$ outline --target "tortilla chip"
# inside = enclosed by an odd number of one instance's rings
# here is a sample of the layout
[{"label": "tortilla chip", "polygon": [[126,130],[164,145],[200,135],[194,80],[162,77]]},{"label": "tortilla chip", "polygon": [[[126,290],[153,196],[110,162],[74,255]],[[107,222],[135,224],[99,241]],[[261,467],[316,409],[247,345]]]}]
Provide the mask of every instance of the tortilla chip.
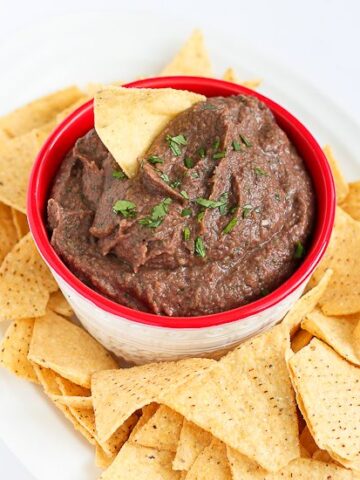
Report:
[{"label": "tortilla chip", "polygon": [[216,361],[205,359],[187,359],[176,362],[170,362],[156,363],[124,369],[100,372],[93,374],[91,388],[96,417],[96,424],[99,438],[105,441],[136,411],[153,402],[164,403],[160,399],[166,396],[168,392],[174,390],[179,385],[191,380],[194,376],[203,377],[209,369],[213,368],[217,365]]},{"label": "tortilla chip", "polygon": [[330,146],[326,145],[323,149],[323,151],[330,165],[332,172],[335,184],[336,193],[337,199],[337,204],[342,203],[345,199],[349,191],[349,187],[347,183],[343,174],[342,173],[338,163],[335,158],[332,150]]},{"label": "tortilla chip", "polygon": [[313,339],[310,344],[294,355],[289,362],[290,373],[294,388],[296,392],[299,406],[316,443],[322,450],[327,450],[332,457],[346,467],[360,471],[360,435],[358,429],[360,422],[359,394],[360,376],[360,369],[345,360],[323,342],[317,339]]},{"label": "tortilla chip", "polygon": [[203,34],[200,30],[194,30],[191,35],[170,63],[161,71],[160,76],[188,75],[192,76],[213,77],[213,72],[211,62],[205,46]]},{"label": "tortilla chip", "polygon": [[319,274],[319,279],[318,284],[313,287],[312,289],[307,291],[293,306],[287,314],[282,322],[284,329],[289,330],[292,336],[298,329],[305,316],[314,309],[327,288],[333,274],[332,270],[324,270],[321,276]]},{"label": "tortilla chip", "polygon": [[336,212],[335,225],[330,244],[320,265],[315,272],[313,276],[316,281],[328,267],[335,271],[326,290],[319,301],[319,303],[324,313],[328,315],[346,315],[356,313],[360,311],[360,255],[358,255],[358,247],[360,243],[360,222],[355,221],[346,213],[342,209],[338,207]]},{"label": "tortilla chip", "polygon": [[70,407],[84,409],[88,409],[93,408],[92,400],[91,396],[75,396],[67,395],[52,395],[51,398],[55,403],[59,403],[65,406]]},{"label": "tortilla chip", "polygon": [[3,319],[11,319],[15,320],[23,318],[37,317],[45,314],[46,308],[50,294],[58,289],[57,283],[51,274],[48,268],[40,256],[33,241],[30,232],[18,242],[8,254],[5,258],[0,268],[0,314]]},{"label": "tortilla chip", "polygon": [[26,380],[38,383],[37,376],[31,363],[27,358],[34,325],[34,319],[24,319],[22,320],[12,322],[8,328],[0,345],[0,364],[14,374]]},{"label": "tortilla chip", "polygon": [[360,320],[359,320],[353,332],[353,344],[354,350],[358,358],[360,357]]},{"label": "tortilla chip", "polygon": [[314,336],[312,334],[305,330],[300,329],[291,340],[291,347],[292,351],[296,353],[298,351],[308,344]]},{"label": "tortilla chip", "polygon": [[141,409],[141,415],[139,419],[131,433],[129,439],[131,442],[133,437],[134,438],[137,433],[150,419],[155,413],[159,407],[159,405],[155,403],[154,403],[147,405]]},{"label": "tortilla chip", "polygon": [[111,456],[110,458],[101,447],[101,446],[97,444],[95,450],[95,465],[101,469],[105,469],[109,467],[113,461],[115,459]]},{"label": "tortilla chip", "polygon": [[29,232],[29,228],[26,215],[23,213],[13,208],[11,208],[11,212],[13,221],[16,231],[18,240],[22,238]]},{"label": "tortilla chip", "polygon": [[350,480],[354,478],[352,472],[341,467],[306,458],[299,458],[294,460],[278,472],[270,474],[254,463],[251,463],[247,458],[228,448],[227,452],[232,474],[233,480],[296,480],[300,479],[307,480]]},{"label": "tortilla chip", "polygon": [[212,435],[184,418],[176,453],[173,463],[173,469],[178,470],[190,470],[190,469],[201,452],[208,446],[209,446],[212,440]]},{"label": "tortilla chip", "polygon": [[26,214],[26,197],[29,175],[35,159],[42,145],[53,128],[55,124],[51,123],[12,139],[5,143],[0,145],[0,201]]},{"label": "tortilla chip", "polygon": [[40,98],[4,116],[0,118],[0,128],[4,130],[10,137],[16,137],[27,133],[32,130],[41,126],[50,121],[61,111],[76,101],[82,96],[82,92],[75,86],[70,87]]},{"label": "tortilla chip", "polygon": [[63,110],[56,115],[56,124],[60,123],[67,117],[76,110],[83,105],[93,97],[89,95],[82,95],[77,101],[73,103]]},{"label": "tortilla chip", "polygon": [[183,422],[183,417],[177,413],[162,404],[146,423],[132,436],[131,441],[137,444],[144,446],[172,452],[176,452],[182,426]]},{"label": "tortilla chip", "polygon": [[132,479],[141,480],[180,480],[180,473],[172,470],[171,466],[173,457],[173,453],[166,451],[161,451],[154,449],[137,445],[127,442],[122,448],[110,467],[101,475],[100,480],[128,480]]},{"label": "tortilla chip", "polygon": [[312,456],[314,452],[318,450],[318,447],[308,427],[306,426],[305,426],[300,435],[300,442],[301,444],[309,453]]},{"label": "tortilla chip", "polygon": [[50,298],[48,303],[47,308],[58,314],[62,316],[69,317],[71,317],[74,313],[71,307],[60,290],[56,292],[55,292],[50,295]]},{"label": "tortilla chip", "polygon": [[6,205],[0,202],[0,265],[6,256],[11,250],[17,241],[17,235],[15,226],[12,218],[11,209]]},{"label": "tortilla chip", "polygon": [[216,437],[270,471],[275,471],[281,468],[299,455],[298,425],[295,402],[285,360],[285,352],[289,342],[287,334],[280,325],[256,337],[238,347],[220,360],[217,367],[210,370],[207,375],[196,377],[170,392],[162,401],[189,420],[211,433]]},{"label": "tortilla chip", "polygon": [[206,97],[191,92],[171,89],[170,88],[162,89],[126,88],[111,86],[95,94],[94,103],[95,127],[97,133],[103,142],[127,176],[132,177],[136,175],[141,157],[145,154],[154,139],[175,116],[200,101],[204,101]]},{"label": "tortilla chip", "polygon": [[78,385],[80,385],[86,388],[90,388],[91,376],[95,372],[118,367],[117,364],[110,354],[92,337],[84,330],[78,326],[50,311],[43,317],[36,319],[29,352],[29,359],[34,362],[44,367],[49,368],[63,377]]},{"label": "tortilla chip", "polygon": [[319,449],[318,449],[313,453],[312,457],[314,460],[321,461],[327,463],[333,463],[334,461],[331,457],[327,451]]},{"label": "tortilla chip", "polygon": [[354,330],[360,320],[360,315],[356,318],[351,318],[331,317],[324,315],[318,308],[312,312],[310,312],[302,323],[302,328],[306,330],[332,347],[336,352],[347,360],[356,365],[360,366],[360,357],[358,357],[353,344],[353,338]]},{"label": "tortilla chip", "polygon": [[311,456],[307,450],[303,447],[304,446],[300,444],[300,457],[303,458],[311,458]]},{"label": "tortilla chip", "polygon": [[352,183],[349,184],[349,192],[341,206],[354,220],[360,221],[360,181]]},{"label": "tortilla chip", "polygon": [[222,480],[232,480],[232,477],[230,467],[227,456],[226,447],[223,443],[216,439],[213,439],[210,445],[203,450],[197,458],[187,475],[185,480],[207,480],[211,479]]},{"label": "tortilla chip", "polygon": [[233,68],[228,68],[224,73],[223,78],[224,80],[238,84],[244,86],[248,88],[255,89],[260,86],[261,82],[261,80],[260,79],[256,79],[245,81],[241,81],[240,79]]}]

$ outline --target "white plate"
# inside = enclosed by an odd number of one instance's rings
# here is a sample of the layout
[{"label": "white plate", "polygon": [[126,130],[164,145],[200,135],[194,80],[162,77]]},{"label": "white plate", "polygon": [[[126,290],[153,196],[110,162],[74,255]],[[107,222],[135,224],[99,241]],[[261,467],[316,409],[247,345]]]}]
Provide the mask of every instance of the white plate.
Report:
[{"label": "white plate", "polygon": [[[37,25],[8,41],[0,49],[0,63],[3,67],[0,77],[0,114],[36,97],[71,83],[85,84],[90,81],[109,82],[115,80],[128,80],[141,76],[154,75],[171,57],[192,28],[191,24],[168,22],[148,15],[108,14],[103,13],[61,17],[46,24]],[[93,451],[60,414],[47,400],[38,388],[22,381],[1,370],[0,375],[0,437],[37,480],[95,480],[100,473],[93,465]],[[259,77],[265,79],[260,91],[283,105],[303,121],[321,143],[330,143],[341,160],[347,177],[353,179],[360,177],[360,127],[329,99],[316,89],[287,70],[235,38],[225,37],[221,32],[205,32],[209,49],[219,76],[231,64],[243,78]],[[0,325],[0,336],[5,331],[5,325]]]}]

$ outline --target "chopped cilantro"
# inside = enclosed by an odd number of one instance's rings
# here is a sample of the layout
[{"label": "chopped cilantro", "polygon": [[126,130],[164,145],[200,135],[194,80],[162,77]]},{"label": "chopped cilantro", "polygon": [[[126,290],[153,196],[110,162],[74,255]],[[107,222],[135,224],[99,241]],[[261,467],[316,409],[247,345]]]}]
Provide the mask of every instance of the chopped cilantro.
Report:
[{"label": "chopped cilantro", "polygon": [[166,140],[168,143],[170,149],[175,156],[180,156],[181,154],[181,146],[183,146],[187,145],[187,141],[184,135],[180,134],[176,136],[172,136],[168,135],[166,136]]},{"label": "chopped cilantro", "polygon": [[196,179],[200,178],[200,176],[198,172],[191,172],[191,174],[190,174],[192,178]]},{"label": "chopped cilantro", "polygon": [[181,212],[181,216],[184,217],[193,215],[192,214],[192,210],[189,208],[184,208]]},{"label": "chopped cilantro", "polygon": [[228,192],[224,192],[219,198],[219,201],[223,202],[222,205],[219,206],[219,210],[221,215],[226,215],[228,212],[228,197],[229,193]]},{"label": "chopped cilantro", "polygon": [[244,219],[249,217],[250,214],[253,208],[254,207],[250,204],[247,204],[243,206],[242,212],[242,216]]},{"label": "chopped cilantro", "polygon": [[202,107],[202,110],[215,110],[217,107],[212,104],[208,103],[204,103]]},{"label": "chopped cilantro", "polygon": [[183,189],[180,193],[182,196],[184,198],[188,200],[189,200],[189,196],[187,192],[184,190]]},{"label": "chopped cilantro", "polygon": [[207,199],[200,197],[196,199],[196,203],[206,208],[217,208],[222,206],[226,204],[227,203],[227,199],[223,198],[216,201],[214,200]]},{"label": "chopped cilantro", "polygon": [[169,184],[170,180],[168,175],[166,173],[162,172],[159,170],[160,177],[165,183]]},{"label": "chopped cilantro", "polygon": [[212,147],[215,151],[218,150],[218,149],[220,145],[220,138],[217,136],[214,141]]},{"label": "chopped cilantro", "polygon": [[183,237],[185,241],[188,241],[190,239],[190,235],[191,233],[189,227],[185,227],[183,230]]},{"label": "chopped cilantro", "polygon": [[118,200],[113,206],[113,210],[115,213],[120,214],[126,218],[135,217],[136,215],[136,206],[133,202],[125,200]]},{"label": "chopped cilantro", "polygon": [[266,176],[269,174],[261,168],[259,167],[255,167],[254,169],[257,176]]},{"label": "chopped cilantro", "polygon": [[249,139],[247,139],[244,135],[240,134],[240,138],[243,143],[246,147],[252,147],[252,144]]},{"label": "chopped cilantro", "polygon": [[198,213],[197,216],[197,221],[200,222],[203,220],[205,213],[205,211],[202,211]]},{"label": "chopped cilantro", "polygon": [[220,152],[218,152],[214,154],[212,158],[216,160],[223,158],[226,156],[226,152],[224,151]]},{"label": "chopped cilantro", "polygon": [[127,178],[127,177],[123,171],[119,170],[120,171],[113,171],[112,176],[114,178],[119,179],[123,179]]},{"label": "chopped cilantro", "polygon": [[164,160],[158,156],[157,155],[153,155],[148,158],[148,162],[152,164],[163,164],[164,162]]},{"label": "chopped cilantro", "polygon": [[294,258],[299,259],[301,259],[304,255],[305,249],[303,245],[300,241],[297,241],[295,245],[295,249]]},{"label": "chopped cilantro", "polygon": [[223,231],[224,234],[227,234],[231,232],[236,225],[237,223],[237,218],[235,217],[234,216],[224,228]]},{"label": "chopped cilantro", "polygon": [[195,242],[195,254],[203,258],[206,256],[206,252],[205,247],[203,241],[201,237],[196,237]]},{"label": "chopped cilantro", "polygon": [[235,140],[232,143],[232,147],[234,151],[239,151],[241,150],[241,146],[239,142]]},{"label": "chopped cilantro", "polygon": [[185,167],[189,169],[193,168],[194,164],[193,159],[189,157],[185,157],[184,159],[184,163]]},{"label": "chopped cilantro", "polygon": [[175,189],[175,188],[179,188],[181,184],[182,183],[178,180],[173,181],[170,185],[171,187]]},{"label": "chopped cilantro", "polygon": [[200,147],[197,151],[198,154],[200,158],[205,158],[206,155],[206,151],[204,147]]},{"label": "chopped cilantro", "polygon": [[153,207],[150,216],[143,218],[139,220],[139,224],[140,224],[148,228],[156,228],[161,224],[165,217],[168,212],[168,207],[172,201],[170,198],[165,198],[163,201]]},{"label": "chopped cilantro", "polygon": [[274,196],[276,201],[280,201],[281,199],[280,195],[277,191]]}]

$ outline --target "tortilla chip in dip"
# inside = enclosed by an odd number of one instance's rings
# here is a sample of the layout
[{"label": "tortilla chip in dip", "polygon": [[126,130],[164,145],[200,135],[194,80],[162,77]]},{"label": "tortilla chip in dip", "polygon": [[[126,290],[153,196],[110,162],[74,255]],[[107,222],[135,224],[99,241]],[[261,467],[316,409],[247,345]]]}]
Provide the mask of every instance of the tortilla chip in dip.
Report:
[{"label": "tortilla chip in dip", "polygon": [[175,116],[198,102],[206,100],[204,96],[190,92],[168,88],[164,89],[141,89],[110,86],[95,94],[94,101],[95,129],[100,138],[128,177],[132,177],[136,175],[141,157],[145,154],[154,139]]}]

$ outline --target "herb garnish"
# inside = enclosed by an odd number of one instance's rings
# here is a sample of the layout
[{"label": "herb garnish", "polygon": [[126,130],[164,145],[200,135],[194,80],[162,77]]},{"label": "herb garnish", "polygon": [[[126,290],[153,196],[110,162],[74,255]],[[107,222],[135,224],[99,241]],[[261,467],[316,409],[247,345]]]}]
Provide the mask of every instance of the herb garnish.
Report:
[{"label": "herb garnish", "polygon": [[197,220],[199,223],[203,220],[205,213],[205,211],[200,211],[197,215]]},{"label": "herb garnish", "polygon": [[217,136],[214,141],[212,147],[215,151],[218,150],[218,149],[220,145],[220,138]]},{"label": "herb garnish", "polygon": [[220,195],[219,200],[220,201],[224,203],[218,207],[221,215],[226,215],[228,212],[228,197],[229,193],[227,191]]},{"label": "herb garnish", "polygon": [[157,155],[153,155],[148,158],[148,162],[152,164],[163,164],[164,162],[164,160],[158,156]]},{"label": "herb garnish", "polygon": [[206,155],[206,151],[204,147],[200,147],[197,151],[198,154],[200,158],[205,158]]},{"label": "herb garnish", "polygon": [[118,200],[113,206],[113,210],[115,213],[120,214],[124,217],[127,218],[131,218],[136,216],[136,206],[133,202],[125,200]]},{"label": "herb garnish", "polygon": [[300,241],[297,241],[295,245],[295,249],[294,258],[297,259],[301,259],[304,255],[305,249],[303,245]]},{"label": "herb garnish", "polygon": [[245,135],[240,134],[240,138],[243,143],[246,147],[252,147],[252,145],[251,141],[244,136]]},{"label": "herb garnish", "polygon": [[182,197],[188,200],[189,200],[189,196],[187,192],[184,190],[183,189],[180,193]]},{"label": "herb garnish", "polygon": [[244,219],[249,217],[250,214],[253,208],[254,207],[250,204],[247,204],[243,206],[242,212],[242,216]]},{"label": "herb garnish", "polygon": [[192,178],[196,179],[200,178],[200,176],[198,172],[191,172],[191,174],[190,174]]},{"label": "herb garnish", "polygon": [[239,151],[241,150],[241,146],[239,142],[235,140],[232,143],[232,147],[234,151]]},{"label": "herb garnish", "polygon": [[170,180],[168,175],[166,173],[162,172],[159,170],[160,177],[165,183],[169,184]]},{"label": "herb garnish", "polygon": [[166,198],[158,204],[153,207],[150,216],[143,218],[139,220],[139,224],[143,225],[144,227],[151,228],[156,228],[161,224],[165,217],[168,212],[168,207],[172,202],[171,198]]},{"label": "herb garnish", "polygon": [[119,170],[120,171],[113,171],[112,176],[112,177],[118,179],[122,179],[120,180],[127,178],[127,177],[123,171]]},{"label": "herb garnish", "polygon": [[179,188],[181,184],[180,180],[177,180],[173,181],[170,185],[171,187],[175,189],[175,188]]},{"label": "herb garnish", "polygon": [[202,107],[202,110],[215,110],[217,107],[212,104],[208,103],[204,103]]},{"label": "herb garnish", "polygon": [[184,159],[184,163],[185,167],[189,169],[193,168],[194,164],[194,163],[193,159],[189,157],[185,157]]},{"label": "herb garnish", "polygon": [[256,175],[261,176],[266,176],[269,174],[261,168],[260,167],[256,167],[254,168]]},{"label": "herb garnish", "polygon": [[218,152],[214,154],[212,158],[215,160],[217,160],[225,157],[226,156],[226,152],[224,151],[220,152]]},{"label": "herb garnish", "polygon": [[168,143],[169,147],[174,155],[176,156],[180,156],[181,154],[181,146],[183,146],[187,145],[187,141],[184,135],[180,134],[176,136],[172,136],[168,135],[166,136],[166,140]]},{"label": "herb garnish", "polygon": [[181,212],[181,216],[184,217],[193,215],[192,214],[192,210],[189,208],[184,208]]},{"label": "herb garnish", "polygon": [[235,217],[234,216],[224,228],[223,231],[224,234],[227,234],[231,232],[236,225],[237,223],[237,218]]},{"label": "herb garnish", "polygon": [[196,203],[206,208],[217,208],[222,206],[226,204],[227,203],[227,199],[223,198],[216,201],[214,200],[207,199],[200,197],[196,199]]},{"label": "herb garnish", "polygon": [[276,201],[280,201],[281,198],[279,193],[277,191],[274,196]]},{"label": "herb garnish", "polygon": [[191,233],[189,227],[185,227],[183,230],[183,237],[185,241],[188,241],[190,239],[190,235]]},{"label": "herb garnish", "polygon": [[203,241],[201,237],[196,237],[195,242],[195,254],[203,258],[206,256],[206,252],[205,247]]}]

